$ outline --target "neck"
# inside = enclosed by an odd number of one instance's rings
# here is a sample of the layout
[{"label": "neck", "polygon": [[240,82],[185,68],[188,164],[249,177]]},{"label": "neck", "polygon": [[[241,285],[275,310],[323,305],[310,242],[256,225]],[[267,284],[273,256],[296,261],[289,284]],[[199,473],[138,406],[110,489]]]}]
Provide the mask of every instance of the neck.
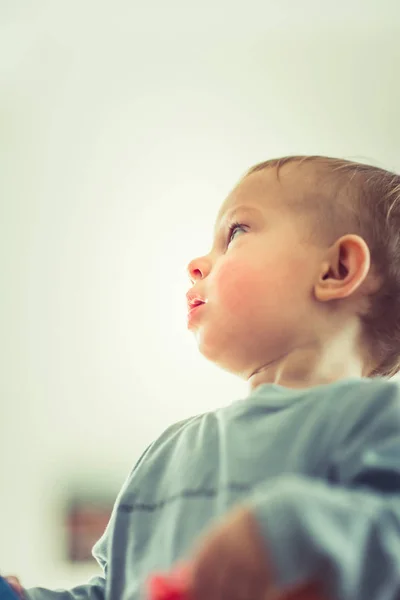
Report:
[{"label": "neck", "polygon": [[365,360],[361,355],[359,345],[359,328],[351,327],[334,334],[329,340],[316,339],[292,350],[255,370],[248,378],[251,391],[263,383],[271,383],[290,388],[302,388],[331,383],[343,379],[363,376]]}]

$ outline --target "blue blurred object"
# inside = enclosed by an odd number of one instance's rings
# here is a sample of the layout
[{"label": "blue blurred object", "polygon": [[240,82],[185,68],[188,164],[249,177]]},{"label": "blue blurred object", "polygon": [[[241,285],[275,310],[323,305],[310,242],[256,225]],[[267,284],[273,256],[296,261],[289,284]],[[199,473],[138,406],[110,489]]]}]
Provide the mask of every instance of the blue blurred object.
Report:
[{"label": "blue blurred object", "polygon": [[4,578],[0,576],[0,600],[19,600],[19,597],[16,592],[15,592]]}]

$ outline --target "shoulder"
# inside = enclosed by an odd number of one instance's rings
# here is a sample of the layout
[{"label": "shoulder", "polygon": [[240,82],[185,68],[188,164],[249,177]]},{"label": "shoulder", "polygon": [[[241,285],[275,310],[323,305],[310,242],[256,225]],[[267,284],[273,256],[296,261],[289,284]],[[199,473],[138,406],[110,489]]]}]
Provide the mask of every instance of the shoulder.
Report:
[{"label": "shoulder", "polygon": [[[334,441],[331,456],[331,464],[337,480],[369,484],[384,489],[389,489],[387,483],[388,477],[394,486],[394,476],[397,484],[400,488],[400,472],[398,458],[400,451],[400,386],[398,382],[391,380],[375,379],[349,383],[343,387],[343,394],[338,396],[332,407],[333,415],[331,426],[332,437]],[[375,474],[379,471],[379,479]],[[395,462],[396,468],[392,468]]]},{"label": "shoulder", "polygon": [[155,443],[158,444],[162,443],[167,440],[178,437],[179,435],[188,430],[199,425],[199,424],[207,415],[213,413],[202,413],[173,423],[166,428],[156,440]]},{"label": "shoulder", "polygon": [[400,384],[396,380],[357,378],[340,381],[313,389],[311,393],[315,401],[313,405],[316,415],[319,409],[321,419],[319,423],[324,440],[330,448],[329,452],[332,460],[340,460],[349,453],[355,453],[388,439],[396,440],[396,445],[400,439]]},{"label": "shoulder", "polygon": [[161,456],[166,458],[170,455],[180,450],[182,443],[186,445],[193,441],[207,416],[213,413],[204,413],[175,422],[166,427],[152,442],[147,449],[143,458],[145,462],[152,461]]},{"label": "shoulder", "polygon": [[400,405],[400,382],[393,380],[388,380],[382,378],[374,379],[363,378],[358,380],[354,379],[348,380],[332,385],[331,392],[329,399],[330,409],[337,418],[339,423],[343,426],[349,425],[353,422],[376,417],[380,414],[389,412],[397,416]]}]

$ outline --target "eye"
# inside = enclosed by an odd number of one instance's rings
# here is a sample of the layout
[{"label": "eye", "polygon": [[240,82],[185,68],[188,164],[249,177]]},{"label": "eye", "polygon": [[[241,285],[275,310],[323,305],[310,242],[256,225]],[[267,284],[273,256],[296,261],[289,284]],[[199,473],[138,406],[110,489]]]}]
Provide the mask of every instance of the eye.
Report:
[{"label": "eye", "polygon": [[229,229],[228,238],[228,246],[232,240],[235,236],[235,233],[240,230],[246,231],[246,226],[243,224],[237,222],[233,223],[232,223]]}]

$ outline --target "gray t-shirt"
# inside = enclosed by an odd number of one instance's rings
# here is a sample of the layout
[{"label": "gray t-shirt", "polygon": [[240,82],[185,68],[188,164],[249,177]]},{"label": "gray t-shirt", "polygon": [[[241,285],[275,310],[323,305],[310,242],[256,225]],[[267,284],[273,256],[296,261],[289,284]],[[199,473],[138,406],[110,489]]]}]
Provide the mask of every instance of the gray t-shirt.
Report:
[{"label": "gray t-shirt", "polygon": [[39,587],[27,590],[28,600],[137,600],[145,598],[143,591],[147,579],[154,571],[169,570],[177,560],[187,557],[200,536],[239,502],[252,507],[269,550],[278,578],[277,584],[291,585],[310,579],[322,579],[328,597],[343,600],[398,600],[400,596],[400,386],[393,381],[354,378],[306,389],[290,389],[274,384],[262,384],[246,398],[214,411],[188,419],[173,425],[148,447],[128,477],[118,496],[106,532],[92,550],[104,571],[104,577],[95,577],[88,583],[70,590],[49,591]]}]

